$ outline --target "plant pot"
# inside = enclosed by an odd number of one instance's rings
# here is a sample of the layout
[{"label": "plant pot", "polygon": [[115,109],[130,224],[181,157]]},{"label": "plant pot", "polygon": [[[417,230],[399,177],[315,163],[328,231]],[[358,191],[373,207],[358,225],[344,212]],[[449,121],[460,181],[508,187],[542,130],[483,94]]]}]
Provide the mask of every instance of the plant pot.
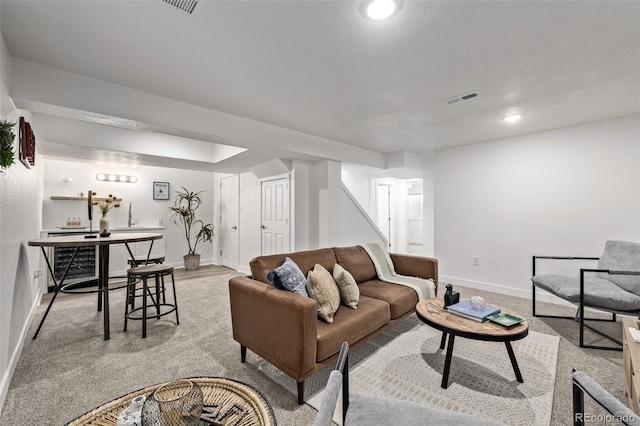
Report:
[{"label": "plant pot", "polygon": [[200,265],[200,254],[193,254],[189,255],[184,255],[183,258],[186,270],[194,270],[199,269]]}]

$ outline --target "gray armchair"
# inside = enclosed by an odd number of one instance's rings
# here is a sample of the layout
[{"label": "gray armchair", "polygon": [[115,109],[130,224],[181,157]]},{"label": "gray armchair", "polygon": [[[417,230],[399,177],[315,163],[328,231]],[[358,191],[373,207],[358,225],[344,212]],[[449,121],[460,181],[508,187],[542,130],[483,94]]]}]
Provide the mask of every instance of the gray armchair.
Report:
[{"label": "gray armchair", "polygon": [[585,373],[574,369],[572,375],[573,399],[573,422],[574,426],[580,426],[593,421],[590,416],[597,416],[596,412],[587,414],[584,411],[584,396],[585,392],[589,396],[611,416],[606,419],[605,423],[613,423],[609,420],[613,420],[625,425],[636,425],[640,424],[640,420],[635,413],[613,396]]},{"label": "gray armchair", "polygon": [[452,426],[469,425],[480,426],[499,425],[499,423],[485,421],[469,415],[437,409],[412,402],[349,392],[348,363],[348,342],[343,342],[335,369],[331,372],[314,426],[331,426],[341,388],[342,386],[343,426],[350,426],[362,425],[367,426],[387,425],[421,426],[428,424],[443,426]]},{"label": "gray armchair", "polygon": [[[603,255],[599,258],[593,257],[533,256],[532,291],[532,312],[534,317],[566,318],[575,320],[580,323],[579,347],[612,350],[621,350],[622,343],[618,340],[585,323],[585,321],[616,321],[616,314],[640,316],[640,244],[626,241],[607,241]],[[590,269],[580,269],[579,277],[571,277],[560,275],[536,275],[536,262],[540,259],[571,260],[598,260],[597,268]],[[540,315],[536,310],[536,288],[539,288],[572,303],[577,306],[577,313],[573,316]],[[584,328],[587,328],[619,345],[614,347],[608,346],[586,345],[584,341]],[[605,319],[585,318],[584,312],[585,307],[607,312],[612,314],[611,319]]]}]

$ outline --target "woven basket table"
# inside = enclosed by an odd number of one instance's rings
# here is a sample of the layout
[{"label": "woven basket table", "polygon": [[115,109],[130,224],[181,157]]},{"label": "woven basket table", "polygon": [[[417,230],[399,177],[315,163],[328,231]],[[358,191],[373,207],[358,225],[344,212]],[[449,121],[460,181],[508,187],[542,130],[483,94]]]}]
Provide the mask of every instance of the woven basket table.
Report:
[{"label": "woven basket table", "polygon": [[[271,406],[265,398],[257,391],[248,385],[231,379],[215,377],[195,377],[187,379],[194,381],[202,388],[204,406],[201,419],[201,425],[250,426],[276,426],[276,421]],[[116,399],[97,408],[70,422],[68,426],[92,425],[101,426],[116,426],[118,415],[125,409],[130,406],[132,399],[140,395],[148,396],[165,383],[161,383],[131,393]]]}]

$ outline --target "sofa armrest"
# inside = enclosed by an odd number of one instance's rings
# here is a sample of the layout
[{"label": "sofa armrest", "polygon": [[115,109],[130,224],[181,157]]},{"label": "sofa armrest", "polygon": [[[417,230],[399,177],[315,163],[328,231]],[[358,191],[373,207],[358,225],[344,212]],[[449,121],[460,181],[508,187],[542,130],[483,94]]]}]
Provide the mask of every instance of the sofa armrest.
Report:
[{"label": "sofa armrest", "polygon": [[574,369],[572,375],[573,411],[573,415],[574,425],[582,425],[587,422],[584,407],[584,395],[585,393],[610,414],[616,420],[624,425],[635,424],[639,419],[633,411],[621,402],[584,372]]},{"label": "sofa armrest", "polygon": [[395,272],[399,274],[426,279],[433,278],[435,285],[435,293],[437,297],[438,283],[438,260],[434,258],[422,256],[405,254],[389,253],[394,266]]},{"label": "sofa armrest", "polygon": [[229,282],[229,288],[233,334],[234,339],[296,380],[300,380],[315,367],[317,348],[317,306],[315,300],[298,294],[279,289],[248,277],[234,277]]}]

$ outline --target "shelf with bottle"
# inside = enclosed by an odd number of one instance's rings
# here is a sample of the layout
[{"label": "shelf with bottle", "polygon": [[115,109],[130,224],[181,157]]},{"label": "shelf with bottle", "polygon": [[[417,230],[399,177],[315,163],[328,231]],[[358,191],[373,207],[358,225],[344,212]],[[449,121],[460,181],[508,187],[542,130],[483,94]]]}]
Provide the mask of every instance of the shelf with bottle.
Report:
[{"label": "shelf with bottle", "polygon": [[85,229],[88,227],[83,225],[83,220],[79,217],[67,217],[66,221],[64,226],[59,226],[56,228],[61,229]]}]

